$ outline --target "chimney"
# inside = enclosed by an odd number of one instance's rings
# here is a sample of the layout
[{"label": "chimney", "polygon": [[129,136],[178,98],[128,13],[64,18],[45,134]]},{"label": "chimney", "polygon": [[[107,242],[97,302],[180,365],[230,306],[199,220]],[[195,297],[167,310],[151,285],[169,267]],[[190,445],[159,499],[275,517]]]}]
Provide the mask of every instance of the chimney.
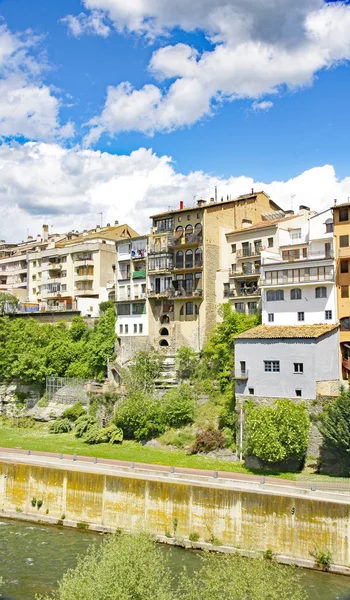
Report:
[{"label": "chimney", "polygon": [[28,235],[27,239],[28,241],[33,240],[33,236],[29,235]]},{"label": "chimney", "polygon": [[251,188],[251,194],[254,194],[254,188]]},{"label": "chimney", "polygon": [[100,230],[101,226],[100,228],[100,225],[96,225],[96,230]]},{"label": "chimney", "polygon": [[110,223],[107,223],[106,227],[110,227],[111,226]]},{"label": "chimney", "polygon": [[212,196],[210,199],[210,203],[214,203],[214,199]]},{"label": "chimney", "polygon": [[119,226],[119,221],[117,220],[116,219],[114,223],[116,227],[118,224]]},{"label": "chimney", "polygon": [[182,201],[181,200],[179,206],[180,210],[183,210],[184,208],[184,202]]},{"label": "chimney", "polygon": [[299,211],[305,211],[309,212],[310,211],[310,207],[309,207],[305,205],[300,205],[299,207]]},{"label": "chimney", "polygon": [[48,241],[49,227],[48,225],[43,225],[42,228],[42,238],[44,242]]}]

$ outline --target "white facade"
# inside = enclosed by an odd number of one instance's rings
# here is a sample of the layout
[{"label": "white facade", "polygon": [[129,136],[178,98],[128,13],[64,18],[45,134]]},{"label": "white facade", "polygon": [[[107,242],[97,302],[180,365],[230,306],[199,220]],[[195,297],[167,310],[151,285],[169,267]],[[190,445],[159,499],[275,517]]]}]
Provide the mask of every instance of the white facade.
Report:
[{"label": "white facade", "polygon": [[277,325],[310,325],[324,323],[332,324],[337,322],[336,305],[335,274],[335,267],[333,241],[332,212],[329,210],[317,215],[310,215],[308,219],[296,227],[294,220],[291,227],[280,232],[280,247],[278,252],[267,249],[262,254],[261,288],[262,292],[262,324]]},{"label": "white facade", "polygon": [[120,338],[147,336],[148,332],[147,282],[147,236],[142,236],[128,241],[117,242],[116,247],[116,271],[115,275],[116,281],[116,303],[118,316],[116,326],[116,332]]}]

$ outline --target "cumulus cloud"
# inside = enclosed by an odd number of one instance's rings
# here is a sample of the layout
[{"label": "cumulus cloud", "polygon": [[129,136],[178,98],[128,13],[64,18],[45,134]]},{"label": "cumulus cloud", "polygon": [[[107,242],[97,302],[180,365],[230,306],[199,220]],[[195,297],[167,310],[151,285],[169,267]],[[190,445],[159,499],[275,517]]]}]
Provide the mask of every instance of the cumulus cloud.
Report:
[{"label": "cumulus cloud", "polygon": [[342,61],[350,59],[350,6],[342,3],[325,4],[323,0],[274,0],[194,0],[190,3],[186,0],[147,0],[126,3],[122,0],[83,0],[85,8],[102,12],[118,32],[130,32],[146,36],[152,41],[161,34],[171,35],[172,29],[179,28],[187,32],[202,30],[213,46],[210,50],[200,52],[189,44],[168,45],[155,51],[149,65],[150,74],[165,84],[151,85],[135,90],[129,82],[123,82],[114,88],[108,88],[106,102],[101,112],[90,123],[94,130],[88,140],[96,141],[103,132],[114,135],[121,131],[137,130],[149,134],[158,131],[169,131],[194,123],[206,115],[210,115],[218,102],[247,98],[260,102],[263,96],[277,94],[283,88],[293,89],[312,84],[315,74]]},{"label": "cumulus cloud", "polygon": [[84,34],[98,35],[106,38],[110,33],[111,29],[106,23],[103,14],[98,11],[92,11],[90,14],[82,13],[76,16],[72,15],[68,15],[60,21],[67,25],[69,33],[75,37],[80,37]]},{"label": "cumulus cloud", "polygon": [[264,189],[282,208],[290,209],[292,195],[295,209],[299,204],[305,204],[316,210],[322,210],[332,205],[334,198],[344,202],[350,194],[350,177],[338,181],[334,168],[330,165],[313,168],[287,181],[261,182],[247,176],[224,178],[197,171],[185,175],[176,171],[169,156],[158,156],[150,150],[140,148],[129,155],[117,155],[85,149],[67,149],[57,144],[30,142],[23,145],[15,144],[3,144],[0,148],[0,210],[2,215],[0,237],[13,241],[26,238],[27,229],[32,236],[40,231],[42,223],[48,223],[56,231],[76,230],[94,226],[100,222],[99,212],[103,213],[103,222],[127,222],[141,234],[149,231],[149,216],[167,209],[177,207],[182,200],[186,206],[193,206],[193,196],[208,198],[214,195],[214,189],[217,185],[219,199],[228,195],[233,198],[254,189]]},{"label": "cumulus cloud", "polygon": [[273,102],[269,101],[254,101],[252,104],[251,109],[255,112],[266,112],[270,110],[273,106]]},{"label": "cumulus cloud", "polygon": [[0,23],[0,136],[14,137],[19,136],[31,139],[49,139],[67,137],[67,133],[72,134],[72,125],[67,123],[62,130],[59,121],[59,101],[52,93],[49,87],[43,84],[41,80],[42,75],[47,68],[45,57],[40,53],[35,54],[41,40],[30,31],[20,34],[14,34],[7,27],[5,23]]}]

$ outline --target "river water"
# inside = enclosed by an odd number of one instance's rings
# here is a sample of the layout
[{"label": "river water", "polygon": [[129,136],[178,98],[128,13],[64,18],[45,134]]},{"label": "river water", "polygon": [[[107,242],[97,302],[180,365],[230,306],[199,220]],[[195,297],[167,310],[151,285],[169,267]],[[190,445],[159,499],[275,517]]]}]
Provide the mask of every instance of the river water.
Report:
[{"label": "river water", "polygon": [[[94,542],[98,543],[103,539],[103,535],[65,528],[61,528],[25,522],[0,519],[0,574],[4,579],[5,585],[2,591],[4,600],[34,600],[36,594],[42,594],[52,590],[57,582],[68,568],[75,566],[77,555],[85,552],[90,544]],[[308,593],[310,600],[350,600],[350,578],[336,575],[305,570],[304,579],[304,586]],[[163,552],[171,552],[171,563],[174,573],[180,572],[185,563],[190,570],[195,570],[199,567],[200,559],[198,553],[182,549],[163,546]]]}]

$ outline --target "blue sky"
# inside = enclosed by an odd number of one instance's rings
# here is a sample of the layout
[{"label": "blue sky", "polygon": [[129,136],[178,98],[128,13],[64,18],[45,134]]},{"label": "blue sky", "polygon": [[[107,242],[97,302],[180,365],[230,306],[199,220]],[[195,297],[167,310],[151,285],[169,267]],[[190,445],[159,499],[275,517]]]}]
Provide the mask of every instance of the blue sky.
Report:
[{"label": "blue sky", "polygon": [[[100,208],[110,218],[118,212],[142,229],[148,211],[175,204],[180,198],[206,194],[217,183],[223,195],[244,191],[249,185],[262,182],[281,197],[273,199],[282,204],[295,192],[302,203],[310,196],[317,205],[317,192],[323,207],[337,195],[350,196],[349,170],[350,28],[350,7],[347,2],[307,0],[270,0],[270,12],[260,0],[168,0],[146,0],[142,3],[119,0],[0,0],[0,82],[5,100],[0,105],[0,188],[7,203],[3,210],[3,223],[14,223],[9,201],[21,218],[15,232],[22,236],[26,219],[35,228],[46,216],[63,228],[74,219],[79,226],[92,221]],[[40,182],[31,178],[34,157],[40,173]],[[87,176],[87,154],[95,176]],[[130,191],[128,204],[120,198]],[[5,57],[1,65],[1,47]],[[8,50],[9,38],[14,49]],[[107,153],[102,161],[100,151]]]}]

